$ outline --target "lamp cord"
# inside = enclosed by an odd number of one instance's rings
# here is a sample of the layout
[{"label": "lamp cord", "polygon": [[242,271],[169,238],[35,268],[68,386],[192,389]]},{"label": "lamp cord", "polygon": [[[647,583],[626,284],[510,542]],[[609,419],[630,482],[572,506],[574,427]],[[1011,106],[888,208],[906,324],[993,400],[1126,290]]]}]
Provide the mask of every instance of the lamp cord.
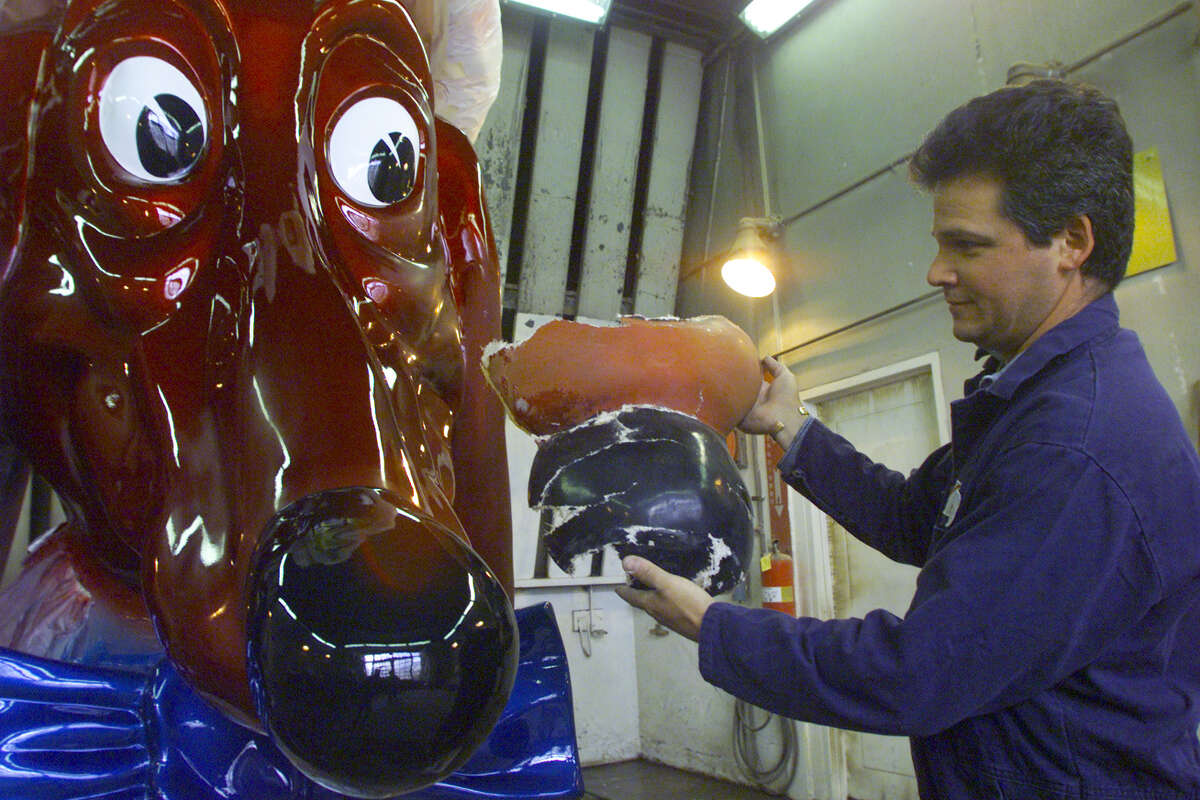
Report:
[{"label": "lamp cord", "polygon": [[[736,761],[743,772],[762,791],[778,796],[784,796],[795,776],[798,758],[798,744],[794,723],[788,719],[763,710],[764,718],[760,724],[754,721],[754,706],[738,698],[735,702],[734,737],[734,752]],[[780,751],[777,760],[768,766],[763,766],[756,736],[768,727],[773,720],[779,721],[780,739]]]}]

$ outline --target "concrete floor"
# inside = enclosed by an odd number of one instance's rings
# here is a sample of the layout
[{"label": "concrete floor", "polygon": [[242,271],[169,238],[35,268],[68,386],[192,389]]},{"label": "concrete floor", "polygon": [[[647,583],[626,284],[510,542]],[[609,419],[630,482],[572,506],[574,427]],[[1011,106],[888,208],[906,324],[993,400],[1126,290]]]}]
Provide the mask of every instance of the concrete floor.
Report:
[{"label": "concrete floor", "polygon": [[775,800],[775,796],[744,786],[642,760],[636,760],[583,768],[584,800]]}]

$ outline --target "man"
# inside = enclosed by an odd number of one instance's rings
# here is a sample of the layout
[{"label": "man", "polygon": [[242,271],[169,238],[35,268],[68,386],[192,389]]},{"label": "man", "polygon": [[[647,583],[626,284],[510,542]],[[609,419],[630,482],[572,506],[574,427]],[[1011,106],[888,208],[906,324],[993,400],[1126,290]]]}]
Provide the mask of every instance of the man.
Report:
[{"label": "man", "polygon": [[770,434],[788,451],[779,466],[787,481],[859,538],[896,560],[922,567],[914,598],[903,620],[880,609],[860,619],[815,620],[716,602],[687,582],[631,556],[624,567],[646,590],[620,587],[621,596],[687,637],[699,640],[700,671],[709,682],[760,706],[801,720],[910,738],[922,798],[1200,798],[1200,461],[1133,333],[1120,328],[1112,290],[1122,277],[1131,247],[1133,219],[1131,142],[1114,103],[1093,90],[1046,81],[990,93],[952,112],[927,138],[909,166],[916,181],[933,192],[936,253],[927,280],[944,291],[956,338],[976,345],[991,357],[952,407],[953,443],[937,450],[907,478],[872,462],[798,406],[795,379],[780,363],[764,360],[774,376],[740,426],[748,432]]}]

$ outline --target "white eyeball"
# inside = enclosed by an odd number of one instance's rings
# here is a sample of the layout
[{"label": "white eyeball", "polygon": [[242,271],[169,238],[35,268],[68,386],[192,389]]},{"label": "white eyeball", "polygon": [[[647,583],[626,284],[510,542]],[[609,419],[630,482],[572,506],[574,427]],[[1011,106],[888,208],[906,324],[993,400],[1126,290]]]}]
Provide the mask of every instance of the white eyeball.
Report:
[{"label": "white eyeball", "polygon": [[99,113],[101,138],[118,164],[136,178],[152,183],[175,182],[187,175],[199,162],[207,141],[207,115],[199,91],[180,70],[162,59],[148,56],[136,56],[121,61],[110,74],[101,89]]},{"label": "white eyeball", "polygon": [[416,179],[420,138],[417,124],[410,113],[400,102],[384,97],[369,97],[355,103],[341,115],[335,124],[328,143],[328,163],[336,183],[355,202],[368,207],[382,207],[403,201],[412,193]]}]

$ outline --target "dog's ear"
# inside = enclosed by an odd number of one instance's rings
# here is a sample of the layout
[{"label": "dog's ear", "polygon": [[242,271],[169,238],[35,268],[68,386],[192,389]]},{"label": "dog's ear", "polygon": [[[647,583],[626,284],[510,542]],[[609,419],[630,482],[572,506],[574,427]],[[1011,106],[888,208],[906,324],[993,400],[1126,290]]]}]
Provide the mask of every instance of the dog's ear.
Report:
[{"label": "dog's ear", "polygon": [[447,246],[449,281],[460,316],[463,337],[464,367],[462,404],[456,413],[452,447],[456,486],[463,487],[491,487],[487,494],[467,488],[455,494],[455,510],[475,549],[490,566],[511,596],[513,591],[511,518],[509,504],[507,459],[505,453],[505,412],[496,395],[488,388],[480,364],[485,345],[501,337],[501,274],[493,235],[483,195],[482,175],[473,146],[458,128],[438,118],[436,125],[439,211]]},{"label": "dog's ear", "polygon": [[[52,40],[62,14],[62,3],[13,3],[0,0],[0,62],[3,66],[0,76],[0,159],[0,270],[8,264],[15,244],[24,190],[24,180],[29,141],[27,137],[30,107],[35,92],[38,72],[43,53]],[[37,7],[37,12],[22,10],[31,6]]]}]

